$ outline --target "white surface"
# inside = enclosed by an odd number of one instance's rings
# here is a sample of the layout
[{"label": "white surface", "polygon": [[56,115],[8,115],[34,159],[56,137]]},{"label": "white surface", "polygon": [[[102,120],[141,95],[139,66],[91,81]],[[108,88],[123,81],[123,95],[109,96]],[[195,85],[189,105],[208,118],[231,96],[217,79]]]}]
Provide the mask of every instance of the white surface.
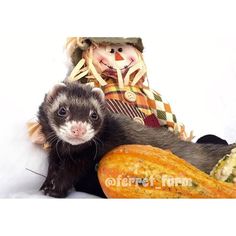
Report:
[{"label": "white surface", "polygon": [[[234,103],[236,99],[235,87],[236,83],[236,50],[235,7],[227,1],[218,2],[202,1],[193,2],[189,1],[177,1],[170,3],[151,1],[145,5],[141,4],[134,10],[132,4],[125,1],[125,8],[122,7],[122,14],[116,15],[109,2],[104,9],[104,14],[97,12],[98,7],[102,5],[101,1],[94,3],[89,12],[66,1],[56,6],[48,1],[46,7],[38,3],[32,2],[23,5],[25,1],[18,1],[13,4],[8,0],[8,5],[0,8],[0,24],[2,32],[0,40],[0,73],[1,77],[0,98],[0,148],[0,197],[43,197],[37,190],[42,182],[42,178],[25,170],[29,166],[42,173],[45,169],[45,152],[31,144],[27,138],[25,122],[34,117],[45,93],[54,83],[63,80],[66,70],[63,64],[64,56],[61,49],[67,35],[116,36],[142,36],[145,48],[144,55],[148,70],[149,78],[152,87],[161,93],[171,104],[177,116],[178,120],[183,122],[188,130],[194,130],[197,137],[210,133],[216,134],[230,142],[235,141],[236,137],[235,131],[236,111]],[[126,16],[130,16],[132,8],[133,12],[130,22]],[[114,15],[119,16],[116,23],[113,19]],[[74,197],[83,197],[78,192]],[[32,10],[22,11],[22,7]],[[107,22],[103,26],[101,22]],[[86,23],[81,24],[84,19]]]}]

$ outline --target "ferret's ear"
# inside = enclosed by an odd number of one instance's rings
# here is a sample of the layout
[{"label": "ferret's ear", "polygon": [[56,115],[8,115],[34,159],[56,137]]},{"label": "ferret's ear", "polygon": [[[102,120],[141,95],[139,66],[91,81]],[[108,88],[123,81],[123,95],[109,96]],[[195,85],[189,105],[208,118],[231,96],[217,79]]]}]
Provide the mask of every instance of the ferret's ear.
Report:
[{"label": "ferret's ear", "polygon": [[105,100],[105,95],[103,91],[102,90],[102,89],[95,87],[92,89],[92,92],[96,98],[100,100],[102,102],[106,101]]},{"label": "ferret's ear", "polygon": [[62,83],[57,83],[59,84],[54,85],[52,89],[46,94],[46,96],[45,100],[50,103],[51,103],[60,92],[60,91],[66,87],[66,84]]}]

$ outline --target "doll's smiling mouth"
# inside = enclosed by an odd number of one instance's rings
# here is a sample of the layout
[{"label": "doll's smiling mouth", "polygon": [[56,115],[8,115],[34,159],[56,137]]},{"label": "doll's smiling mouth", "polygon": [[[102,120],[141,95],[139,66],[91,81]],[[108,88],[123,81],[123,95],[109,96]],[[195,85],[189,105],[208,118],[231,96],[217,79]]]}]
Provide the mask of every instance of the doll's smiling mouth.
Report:
[{"label": "doll's smiling mouth", "polygon": [[[104,60],[101,60],[100,63],[106,66],[108,69],[116,71],[116,69],[114,67],[110,66],[107,64],[102,61]],[[132,63],[135,61],[132,59],[131,59],[130,63],[119,70],[126,70],[130,68]]]}]

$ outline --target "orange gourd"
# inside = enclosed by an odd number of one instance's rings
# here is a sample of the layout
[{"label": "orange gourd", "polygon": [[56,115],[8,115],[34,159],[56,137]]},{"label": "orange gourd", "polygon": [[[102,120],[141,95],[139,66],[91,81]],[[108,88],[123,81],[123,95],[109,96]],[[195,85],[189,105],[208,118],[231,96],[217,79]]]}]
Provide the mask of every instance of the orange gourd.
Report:
[{"label": "orange gourd", "polygon": [[108,198],[236,198],[236,187],[234,184],[222,182],[217,180],[196,168],[182,159],[173,154],[169,151],[164,150],[150,146],[136,145],[125,145],[116,148],[105,155],[99,164],[98,173],[98,178],[104,192]]}]

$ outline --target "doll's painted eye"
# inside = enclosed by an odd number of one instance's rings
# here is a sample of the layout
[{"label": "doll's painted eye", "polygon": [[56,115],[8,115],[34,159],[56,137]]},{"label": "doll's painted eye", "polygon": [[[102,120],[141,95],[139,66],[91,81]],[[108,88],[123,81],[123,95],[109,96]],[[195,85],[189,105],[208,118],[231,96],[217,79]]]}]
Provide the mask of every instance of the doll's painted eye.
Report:
[{"label": "doll's painted eye", "polygon": [[112,48],[110,51],[110,53],[114,53],[116,51]]},{"label": "doll's painted eye", "polygon": [[60,107],[57,113],[58,116],[63,117],[67,116],[68,113],[65,107]]},{"label": "doll's painted eye", "polygon": [[122,52],[123,50],[123,48],[118,48],[118,52]]}]

